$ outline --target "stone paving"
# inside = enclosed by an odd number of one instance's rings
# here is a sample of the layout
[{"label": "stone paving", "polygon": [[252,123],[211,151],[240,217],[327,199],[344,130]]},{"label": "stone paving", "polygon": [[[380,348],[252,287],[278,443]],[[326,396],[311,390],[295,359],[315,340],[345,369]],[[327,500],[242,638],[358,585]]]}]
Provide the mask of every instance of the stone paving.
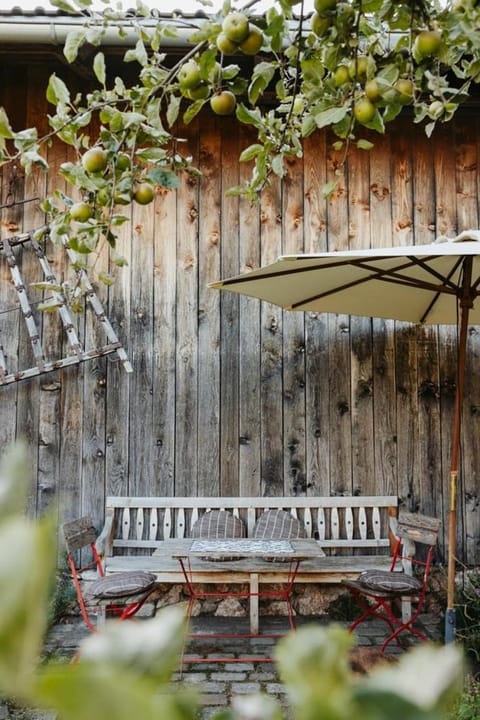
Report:
[{"label": "stone paving", "polygon": [[[188,686],[198,688],[201,694],[201,709],[198,716],[199,720],[208,720],[218,711],[234,703],[237,696],[261,692],[277,698],[282,706],[284,717],[288,720],[291,715],[285,690],[279,680],[275,664],[261,659],[271,657],[276,638],[252,638],[218,639],[208,636],[220,631],[233,632],[245,632],[242,619],[222,618],[202,616],[194,619],[193,631],[205,633],[208,637],[192,640],[187,649],[187,658],[204,658],[201,662],[185,663],[183,671],[175,674],[171,680],[177,687]],[[88,633],[82,623],[76,622],[55,626],[47,639],[46,652],[68,656],[73,656],[81,639]],[[375,649],[380,647],[385,636],[386,623],[376,620],[370,620],[361,625],[357,637],[359,647]],[[426,614],[420,619],[428,637],[435,641],[441,640],[440,619]],[[275,618],[262,618],[261,632],[281,633],[288,624],[287,618]],[[297,626],[308,623],[327,624],[328,618],[297,618]],[[403,651],[394,643],[388,653],[396,656]],[[248,662],[238,662],[239,657],[249,658]],[[212,662],[212,658],[221,659],[221,662]],[[21,720],[38,720],[30,717]],[[255,657],[258,661],[253,662],[249,659]]]}]

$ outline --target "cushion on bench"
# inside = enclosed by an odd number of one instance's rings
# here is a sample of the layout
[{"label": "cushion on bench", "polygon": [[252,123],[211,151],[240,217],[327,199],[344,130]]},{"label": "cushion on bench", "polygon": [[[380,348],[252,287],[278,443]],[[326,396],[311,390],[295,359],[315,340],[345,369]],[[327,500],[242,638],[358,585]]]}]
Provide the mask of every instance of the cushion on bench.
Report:
[{"label": "cushion on bench", "polygon": [[422,587],[421,581],[416,577],[403,573],[378,570],[368,570],[361,573],[357,579],[358,583],[367,589],[373,591],[387,592],[409,594],[414,594],[420,591]]},{"label": "cushion on bench", "polygon": [[[254,527],[253,536],[256,539],[294,539],[308,537],[303,523],[286,511],[281,509],[267,510],[261,514]],[[279,558],[265,557],[264,559],[271,562],[290,562],[289,558]]]},{"label": "cushion on bench", "polygon": [[107,598],[118,598],[127,596],[140,594],[146,592],[152,588],[156,581],[156,575],[152,573],[143,571],[132,571],[128,572],[116,573],[112,575],[95,580],[89,587],[86,594],[98,599]]},{"label": "cushion on bench", "polygon": [[[216,538],[243,538],[247,535],[245,525],[242,520],[228,511],[222,510],[212,510],[204,513],[194,524],[192,528],[192,537],[197,538],[209,539]],[[201,559],[215,561],[221,560],[225,561],[238,559],[238,557],[221,557],[223,558],[205,556]]]}]

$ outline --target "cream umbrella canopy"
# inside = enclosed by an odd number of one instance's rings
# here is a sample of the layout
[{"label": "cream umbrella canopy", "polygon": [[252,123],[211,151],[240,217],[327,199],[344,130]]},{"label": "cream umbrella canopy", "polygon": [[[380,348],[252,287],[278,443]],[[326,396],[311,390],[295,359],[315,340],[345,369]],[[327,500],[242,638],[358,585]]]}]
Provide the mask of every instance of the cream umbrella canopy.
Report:
[{"label": "cream umbrella canopy", "polygon": [[433,244],[311,254],[281,256],[272,264],[238,276],[210,283],[210,287],[255,297],[282,307],[286,310],[336,313],[390,319],[423,324],[460,324],[457,354],[457,378],[451,446],[450,475],[450,508],[449,513],[447,603],[445,626],[445,642],[453,642],[456,627],[454,601],[455,581],[457,482],[459,463],[461,414],[463,404],[465,365],[468,324],[480,324],[480,302],[476,302],[480,292],[480,230],[466,230],[454,238],[440,237]]}]

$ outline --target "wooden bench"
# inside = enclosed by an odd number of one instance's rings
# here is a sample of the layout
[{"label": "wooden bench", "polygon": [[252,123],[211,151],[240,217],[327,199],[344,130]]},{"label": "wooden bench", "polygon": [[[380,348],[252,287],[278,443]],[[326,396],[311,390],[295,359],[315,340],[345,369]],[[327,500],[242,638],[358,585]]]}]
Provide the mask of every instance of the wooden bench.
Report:
[{"label": "wooden bench", "polygon": [[[389,569],[394,539],[390,531],[390,518],[397,516],[398,500],[397,496],[299,497],[274,497],[252,498],[224,497],[199,498],[195,497],[120,497],[108,496],[106,502],[105,525],[96,543],[97,548],[104,557],[106,573],[134,570],[147,570],[155,573],[159,583],[184,583],[184,576],[178,561],[171,557],[152,555],[165,539],[190,537],[193,525],[204,512],[215,509],[229,510],[245,522],[247,537],[252,537],[254,526],[261,513],[268,509],[282,508],[303,522],[308,537],[315,538],[327,557],[303,560],[296,579],[296,583],[339,583],[345,579],[353,579],[363,570],[371,567]],[[288,580],[288,564],[267,562],[259,559],[230,562],[226,561],[218,562],[197,559],[193,564],[197,582],[221,584],[248,583],[250,590],[250,624],[252,633],[258,632],[258,589],[260,584],[274,584]]]}]

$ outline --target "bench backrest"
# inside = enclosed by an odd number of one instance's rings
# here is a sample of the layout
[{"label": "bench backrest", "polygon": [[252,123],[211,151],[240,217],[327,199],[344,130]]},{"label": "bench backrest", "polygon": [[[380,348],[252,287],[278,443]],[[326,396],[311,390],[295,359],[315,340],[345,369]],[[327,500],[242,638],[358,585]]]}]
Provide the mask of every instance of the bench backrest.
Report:
[{"label": "bench backrest", "polygon": [[225,509],[244,520],[248,537],[252,536],[254,526],[260,514],[268,509],[282,508],[303,522],[308,536],[318,539],[324,549],[359,548],[362,552],[393,547],[393,539],[389,527],[389,518],[397,514],[398,498],[394,496],[290,497],[241,498],[235,497],[158,497],[154,498],[108,496],[106,503],[106,523],[98,542],[99,547],[108,556],[131,549],[151,551],[164,539],[190,537],[193,525],[201,514],[211,509]]}]

